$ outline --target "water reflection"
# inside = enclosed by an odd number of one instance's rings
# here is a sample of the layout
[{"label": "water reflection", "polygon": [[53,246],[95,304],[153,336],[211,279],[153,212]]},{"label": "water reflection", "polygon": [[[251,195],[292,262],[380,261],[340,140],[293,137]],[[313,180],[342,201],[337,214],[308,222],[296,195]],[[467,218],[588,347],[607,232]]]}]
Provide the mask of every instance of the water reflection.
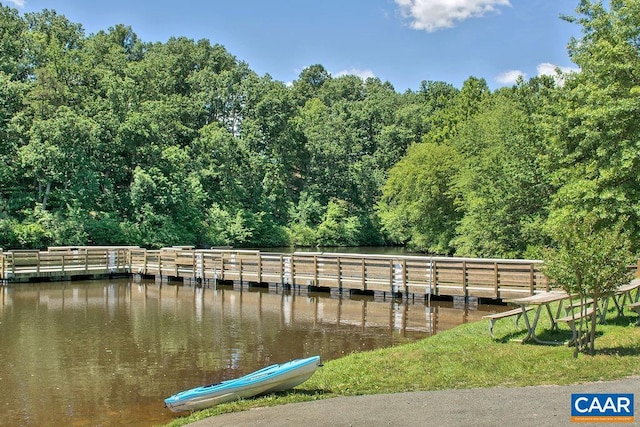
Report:
[{"label": "water reflection", "polygon": [[215,289],[120,280],[21,285],[0,289],[0,400],[3,412],[0,426],[154,425],[169,421],[174,416],[163,407],[163,399],[183,389],[242,375],[269,364],[317,354],[325,361],[353,352],[384,347],[418,339],[467,321],[479,320],[491,307],[481,306],[476,310],[453,308],[452,303],[410,304],[405,302],[375,301],[368,297],[332,298],[327,294],[276,293],[219,288]]}]

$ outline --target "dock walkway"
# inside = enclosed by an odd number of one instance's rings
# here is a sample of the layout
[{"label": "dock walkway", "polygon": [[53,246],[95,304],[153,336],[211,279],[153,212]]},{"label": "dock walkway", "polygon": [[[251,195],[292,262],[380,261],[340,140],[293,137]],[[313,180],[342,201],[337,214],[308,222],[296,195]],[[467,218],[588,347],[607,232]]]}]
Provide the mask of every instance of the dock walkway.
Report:
[{"label": "dock walkway", "polygon": [[550,290],[547,279],[540,270],[541,261],[535,260],[459,258],[449,257],[324,253],[316,252],[274,253],[250,250],[218,249],[201,250],[188,247],[175,247],[152,250],[136,247],[90,247],[52,247],[45,251],[0,251],[0,278],[4,283],[33,281],[42,279],[57,280],[118,274],[152,276],[159,280],[175,279],[200,283],[231,283],[246,286],[306,287],[310,290],[372,294],[382,293],[397,296],[420,296],[435,295],[497,299],[508,299],[532,295],[535,291]]}]

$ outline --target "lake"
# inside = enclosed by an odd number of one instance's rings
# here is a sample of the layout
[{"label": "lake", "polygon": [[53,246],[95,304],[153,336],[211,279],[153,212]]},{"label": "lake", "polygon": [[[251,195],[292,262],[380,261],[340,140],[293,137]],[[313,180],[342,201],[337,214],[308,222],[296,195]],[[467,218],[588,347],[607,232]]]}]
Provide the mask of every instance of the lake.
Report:
[{"label": "lake", "polygon": [[327,293],[235,289],[231,287],[195,287],[137,279],[126,279],[19,284],[0,288],[0,402],[2,410],[0,426],[113,426],[117,425],[148,426],[169,422],[176,416],[164,407],[163,400],[178,391],[243,375],[267,365],[318,354],[325,362],[353,352],[369,350],[417,340],[465,322],[480,320],[483,315],[499,310],[489,305],[465,305],[463,301],[411,302],[394,300],[379,301],[367,296],[331,296]]}]

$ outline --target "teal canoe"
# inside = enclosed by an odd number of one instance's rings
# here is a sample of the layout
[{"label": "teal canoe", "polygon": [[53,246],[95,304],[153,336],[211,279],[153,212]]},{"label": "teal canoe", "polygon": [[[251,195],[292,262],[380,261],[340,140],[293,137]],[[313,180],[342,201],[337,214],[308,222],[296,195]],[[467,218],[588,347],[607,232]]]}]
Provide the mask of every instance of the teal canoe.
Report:
[{"label": "teal canoe", "polygon": [[239,378],[228,380],[219,383],[199,387],[180,392],[166,399],[165,406],[175,412],[200,410],[223,403],[267,393],[283,391],[290,389],[302,383],[311,377],[320,364],[320,356],[313,356],[308,358],[292,360],[288,362],[269,366]]}]

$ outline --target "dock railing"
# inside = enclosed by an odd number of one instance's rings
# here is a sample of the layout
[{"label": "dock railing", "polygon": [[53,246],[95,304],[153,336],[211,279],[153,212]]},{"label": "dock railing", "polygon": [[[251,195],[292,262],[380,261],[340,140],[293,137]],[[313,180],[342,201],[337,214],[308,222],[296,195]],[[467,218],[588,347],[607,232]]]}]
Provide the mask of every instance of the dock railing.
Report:
[{"label": "dock railing", "polygon": [[217,249],[196,249],[186,246],[149,250],[135,246],[115,247],[51,247],[46,251],[0,250],[0,276],[5,281],[18,281],[41,277],[92,275],[126,273],[165,278],[178,278],[205,281],[213,280],[250,283],[270,283],[288,286],[303,286],[367,292],[381,292],[406,295],[411,294],[459,296],[469,296],[498,299],[522,297],[541,290],[549,290],[549,283],[541,271],[541,261],[531,260],[486,259],[424,256],[400,256],[314,252],[274,253],[255,250]]},{"label": "dock railing", "polygon": [[149,250],[134,247],[131,251],[131,272],[145,275],[214,280],[280,284],[294,286],[305,286],[407,294],[424,294],[494,298],[512,298],[529,295],[538,290],[549,290],[549,283],[540,270],[541,261],[529,260],[485,259],[417,256],[389,256],[383,255],[297,252],[290,254],[273,253],[250,250],[217,249],[199,250],[188,248],[166,248],[159,250]]},{"label": "dock railing", "polygon": [[130,263],[129,256],[129,247],[50,247],[47,251],[27,250],[0,251],[1,261],[1,276],[3,280],[23,280],[32,278],[57,277],[66,277],[82,275],[99,275],[128,272]]}]

